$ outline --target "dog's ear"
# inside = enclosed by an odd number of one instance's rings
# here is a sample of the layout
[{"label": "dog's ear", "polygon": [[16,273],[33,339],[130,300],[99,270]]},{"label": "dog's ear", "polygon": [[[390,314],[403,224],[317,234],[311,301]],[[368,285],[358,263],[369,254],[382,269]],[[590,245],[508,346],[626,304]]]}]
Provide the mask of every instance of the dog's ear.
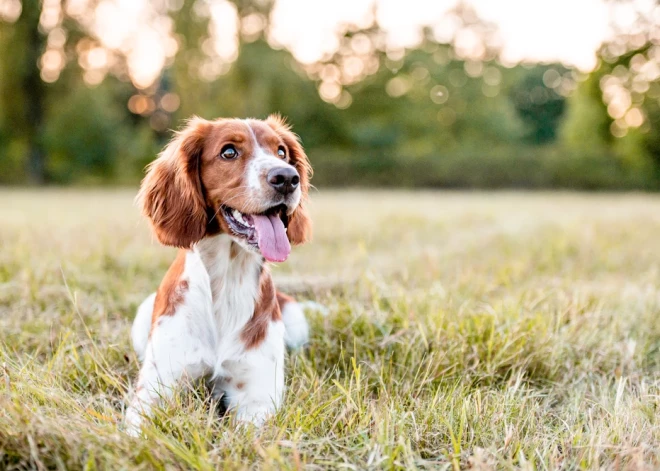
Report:
[{"label": "dog's ear", "polygon": [[205,139],[210,127],[210,123],[200,118],[194,118],[189,121],[184,129],[177,134],[156,159],[147,168],[147,174],[143,180],[137,198],[143,212],[149,219],[159,241],[165,245],[187,248],[204,237],[208,221],[207,207],[203,193],[200,176],[201,157],[203,152]]},{"label": "dog's ear", "polygon": [[296,245],[302,244],[312,239],[312,223],[306,208],[305,206],[306,202],[301,201],[298,207],[290,217],[287,232],[288,237],[291,244]]},{"label": "dog's ear", "polygon": [[290,162],[297,170],[300,176],[301,200],[299,206],[290,217],[287,233],[290,242],[295,245],[309,241],[312,237],[312,222],[307,211],[308,194],[310,185],[310,181],[313,172],[307,156],[297,136],[292,132],[290,127],[282,117],[278,115],[272,115],[267,118],[266,122],[271,128],[275,130],[289,150]]}]

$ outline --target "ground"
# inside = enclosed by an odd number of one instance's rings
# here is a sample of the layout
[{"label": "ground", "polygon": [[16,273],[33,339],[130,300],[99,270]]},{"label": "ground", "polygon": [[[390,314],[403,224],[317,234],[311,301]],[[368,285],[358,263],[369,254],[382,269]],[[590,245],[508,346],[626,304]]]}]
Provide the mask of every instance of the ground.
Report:
[{"label": "ground", "polygon": [[289,355],[286,404],[262,431],[236,428],[231,417],[220,417],[203,387],[184,389],[160,410],[145,439],[128,437],[119,430],[126,393],[134,383],[139,366],[129,344],[130,325],[139,302],[155,288],[173,257],[173,250],[158,246],[131,201],[135,191],[1,190],[0,195],[0,469],[513,469],[659,469],[660,457],[660,196],[607,194],[316,191],[313,196],[314,242],[295,249],[288,263],[272,268],[279,285],[300,297],[327,305],[328,313],[309,312],[313,335],[308,349]]}]

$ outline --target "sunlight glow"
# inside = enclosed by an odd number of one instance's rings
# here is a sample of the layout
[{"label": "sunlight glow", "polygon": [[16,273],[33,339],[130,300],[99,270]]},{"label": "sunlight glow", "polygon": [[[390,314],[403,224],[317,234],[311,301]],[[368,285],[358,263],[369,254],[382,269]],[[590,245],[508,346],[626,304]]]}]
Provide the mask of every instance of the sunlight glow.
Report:
[{"label": "sunlight glow", "polygon": [[[596,63],[596,51],[603,42],[613,37],[612,19],[615,27],[628,28],[636,21],[632,8],[623,4],[613,5],[605,0],[558,0],[540,3],[523,0],[337,0],[330,3],[306,0],[276,0],[266,35],[272,47],[287,47],[301,63],[310,65],[328,59],[340,46],[339,35],[351,25],[367,29],[376,19],[386,34],[381,39],[358,34],[346,45],[354,54],[339,62],[338,76],[330,78],[328,70],[314,72],[322,81],[323,99],[337,103],[341,98],[341,85],[355,82],[372,73],[380,65],[369,58],[375,47],[386,46],[388,59],[393,66],[401,59],[407,47],[414,47],[421,41],[423,27],[429,27],[437,41],[452,41],[458,56],[466,59],[465,72],[471,77],[483,76],[489,96],[497,92],[501,75],[497,69],[484,68],[483,60],[489,60],[492,49],[501,47],[501,60],[504,65],[513,65],[522,61],[549,62],[559,61],[584,71],[592,70]],[[98,37],[101,49],[88,58],[86,69],[93,81],[113,67],[115,53],[127,56],[128,76],[139,89],[148,89],[157,80],[162,69],[171,62],[179,47],[167,11],[181,7],[181,0],[100,0],[99,4],[87,0],[70,0],[64,3],[67,13],[82,19],[90,8],[95,12],[88,26]],[[266,19],[256,12],[239,21],[235,5],[227,0],[197,0],[193,14],[210,18],[209,37],[201,46],[206,58],[191,64],[191,72],[210,82],[228,71],[238,52],[239,36],[248,41],[254,41],[266,27]],[[470,24],[464,25],[452,11],[473,7],[475,15],[497,27],[485,37]],[[57,32],[62,15],[62,0],[44,0],[43,28]],[[639,89],[660,75],[660,69],[656,63],[639,62],[644,79],[632,84]],[[19,0],[0,0],[0,15],[7,18],[16,16]],[[61,49],[62,33],[58,32],[49,37],[49,51]],[[660,15],[653,0],[632,0],[643,7],[647,4],[649,14]],[[560,93],[567,93],[569,84],[560,83],[561,78],[548,76],[547,81],[555,83]],[[403,83],[392,82],[389,92],[397,97],[406,88]],[[466,75],[462,74],[449,78],[453,86],[462,86]],[[60,72],[49,67],[45,73],[51,81]],[[613,110],[618,117],[623,106],[614,100]],[[54,53],[50,53],[47,64],[59,64]],[[611,44],[612,52],[616,56],[618,44]],[[439,64],[449,58],[438,57]],[[108,53],[102,60],[102,49]]]},{"label": "sunlight glow", "polygon": [[[342,0],[322,3],[305,0],[278,0],[273,15],[274,25],[271,35],[274,41],[291,49],[297,58],[306,64],[316,61],[337,47],[335,35],[339,24],[368,22],[375,5],[378,22],[388,33],[388,43],[392,48],[412,47],[421,41],[421,25],[432,26],[437,40],[449,41],[457,31],[456,20],[445,15],[459,3],[455,0],[408,0],[404,2],[397,0]],[[609,8],[603,0],[559,0],[541,4],[524,0],[469,0],[468,4],[473,6],[483,19],[494,23],[499,29],[503,44],[503,57],[506,62],[515,63],[525,60],[538,61],[560,61],[587,71],[595,66],[595,52],[602,42],[609,37]],[[464,30],[457,39],[457,48],[469,55],[479,55],[480,42],[470,30]]]},{"label": "sunlight glow", "polygon": [[102,0],[96,8],[92,29],[106,48],[117,51],[126,56],[129,75],[135,86],[142,89],[148,88],[155,82],[169,59],[173,58],[178,49],[178,45],[173,36],[173,23],[171,19],[163,14],[162,9],[157,9],[154,3],[137,0]]},{"label": "sunlight glow", "polygon": [[20,0],[0,0],[0,19],[9,23],[15,22],[19,17],[22,11],[22,5]]},{"label": "sunlight glow", "polygon": [[338,25],[345,23],[350,23],[363,27],[369,26],[373,18],[371,12],[373,0],[335,0],[331,2],[321,2],[301,0],[278,0],[272,12],[272,27],[268,39],[277,45],[291,49],[298,60],[304,63],[311,63],[332,52],[339,46],[336,35]]}]

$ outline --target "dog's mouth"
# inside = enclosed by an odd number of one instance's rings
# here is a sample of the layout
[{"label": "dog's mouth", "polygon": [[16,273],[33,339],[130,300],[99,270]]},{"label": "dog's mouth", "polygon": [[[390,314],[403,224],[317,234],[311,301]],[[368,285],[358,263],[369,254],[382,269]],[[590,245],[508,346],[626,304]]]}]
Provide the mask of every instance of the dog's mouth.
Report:
[{"label": "dog's mouth", "polygon": [[234,236],[244,239],[248,245],[258,250],[266,260],[273,262],[282,262],[286,260],[291,250],[290,244],[286,233],[289,221],[286,205],[280,204],[269,209],[265,212],[260,214],[245,214],[227,206],[222,205],[222,213]]}]

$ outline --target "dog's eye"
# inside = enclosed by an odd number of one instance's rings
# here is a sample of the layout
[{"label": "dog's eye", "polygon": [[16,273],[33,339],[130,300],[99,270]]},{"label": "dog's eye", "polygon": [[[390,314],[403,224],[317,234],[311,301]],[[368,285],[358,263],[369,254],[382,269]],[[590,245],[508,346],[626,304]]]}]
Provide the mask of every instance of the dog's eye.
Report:
[{"label": "dog's eye", "polygon": [[220,154],[221,157],[226,160],[230,160],[234,159],[238,156],[238,152],[235,147],[234,145],[228,144],[223,147]]},{"label": "dog's eye", "polygon": [[286,151],[284,147],[285,146],[279,146],[278,149],[277,153],[279,157],[283,159],[286,158]]}]

